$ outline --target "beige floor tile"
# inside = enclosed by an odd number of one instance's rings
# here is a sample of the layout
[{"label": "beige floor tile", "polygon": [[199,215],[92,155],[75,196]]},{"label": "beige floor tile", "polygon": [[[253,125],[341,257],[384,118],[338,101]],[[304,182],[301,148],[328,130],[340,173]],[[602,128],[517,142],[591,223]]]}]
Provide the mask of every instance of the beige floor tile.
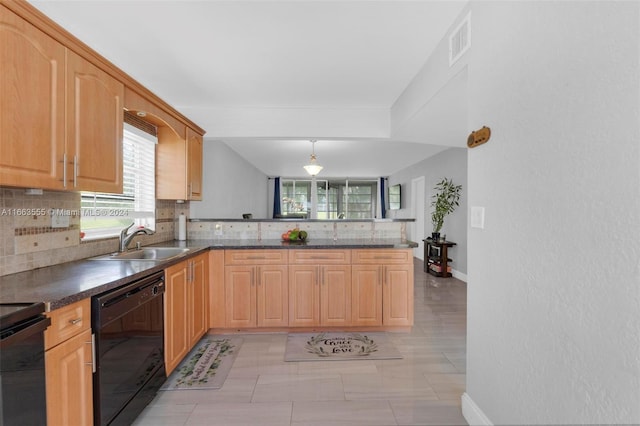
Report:
[{"label": "beige floor tile", "polygon": [[432,356],[408,357],[402,362],[386,362],[377,364],[378,372],[385,376],[411,378],[417,375],[422,375],[425,373],[457,373],[459,372],[453,364],[442,354],[437,354]]},{"label": "beige floor tile", "polygon": [[212,426],[276,426],[289,425],[291,421],[292,407],[292,402],[266,403],[253,402],[251,403],[224,403],[198,404],[193,411],[184,426],[197,426],[201,425]]},{"label": "beige floor tile", "polygon": [[315,401],[311,402],[294,402],[291,425],[300,426],[352,426],[362,425],[371,426],[379,426],[396,425],[396,421],[390,405],[385,401],[340,401],[320,402]]},{"label": "beige floor tile", "polygon": [[399,399],[434,400],[439,398],[422,374],[411,377],[406,377],[388,376],[380,374],[372,374],[370,375],[344,375],[342,378],[344,385],[344,392],[347,400],[390,400]]},{"label": "beige floor tile", "polygon": [[157,396],[152,403],[141,413],[133,424],[133,426],[184,426],[189,416],[197,405],[193,403],[183,404],[160,403]]},{"label": "beige floor tile", "polygon": [[466,375],[458,373],[459,374],[425,374],[425,377],[438,396],[438,399],[443,400],[452,400],[459,401],[466,388]]},{"label": "beige floor tile", "polygon": [[419,401],[401,400],[399,401],[389,401],[392,408],[398,425],[407,426],[428,426],[435,425],[439,426],[452,425],[468,425],[461,413],[460,400],[457,403],[452,401]]},{"label": "beige floor tile", "polygon": [[254,391],[252,402],[290,401],[320,401],[343,400],[345,399],[341,376],[337,374],[331,375],[320,374],[316,375],[300,375],[294,376],[272,375],[260,375]]}]

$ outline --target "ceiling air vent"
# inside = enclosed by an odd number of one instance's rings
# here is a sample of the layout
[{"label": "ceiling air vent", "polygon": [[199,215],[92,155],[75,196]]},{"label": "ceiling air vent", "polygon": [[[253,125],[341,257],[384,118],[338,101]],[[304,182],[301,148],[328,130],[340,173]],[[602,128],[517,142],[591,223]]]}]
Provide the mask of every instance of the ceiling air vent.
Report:
[{"label": "ceiling air vent", "polygon": [[449,39],[449,64],[450,68],[471,46],[470,21],[470,12],[453,31]]}]

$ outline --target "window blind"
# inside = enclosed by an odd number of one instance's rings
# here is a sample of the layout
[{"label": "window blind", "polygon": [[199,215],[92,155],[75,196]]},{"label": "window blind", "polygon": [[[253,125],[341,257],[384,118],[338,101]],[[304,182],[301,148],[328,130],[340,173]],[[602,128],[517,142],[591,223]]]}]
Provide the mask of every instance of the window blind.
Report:
[{"label": "window blind", "polygon": [[118,235],[121,230],[132,223],[138,226],[142,225],[155,230],[155,146],[157,139],[142,131],[125,123],[125,128],[123,136],[123,194],[117,194],[86,192],[81,193],[81,229],[85,234],[85,238],[97,238]]}]

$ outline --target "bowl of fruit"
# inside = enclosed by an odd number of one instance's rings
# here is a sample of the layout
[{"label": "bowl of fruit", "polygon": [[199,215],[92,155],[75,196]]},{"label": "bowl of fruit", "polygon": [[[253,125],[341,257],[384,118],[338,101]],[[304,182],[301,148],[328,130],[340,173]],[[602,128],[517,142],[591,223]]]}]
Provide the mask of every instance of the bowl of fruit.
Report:
[{"label": "bowl of fruit", "polygon": [[308,235],[307,232],[298,228],[294,228],[289,230],[281,235],[282,241],[286,242],[295,243],[302,243],[306,241]]}]

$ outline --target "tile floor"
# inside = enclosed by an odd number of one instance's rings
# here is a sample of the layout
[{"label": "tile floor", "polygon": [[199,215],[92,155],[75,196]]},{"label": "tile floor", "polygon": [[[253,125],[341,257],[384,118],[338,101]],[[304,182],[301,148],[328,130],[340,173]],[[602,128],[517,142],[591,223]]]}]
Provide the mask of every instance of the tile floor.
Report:
[{"label": "tile floor", "polygon": [[243,334],[244,342],[223,387],[218,390],[161,391],[134,423],[138,426],[182,425],[250,425],[273,426],[332,425],[466,425],[460,409],[461,396],[465,389],[466,321],[466,283],[453,278],[437,278],[423,272],[421,262],[415,259],[415,321],[411,333],[390,333],[391,339],[403,356],[403,360],[383,360],[283,362],[287,334]]}]

